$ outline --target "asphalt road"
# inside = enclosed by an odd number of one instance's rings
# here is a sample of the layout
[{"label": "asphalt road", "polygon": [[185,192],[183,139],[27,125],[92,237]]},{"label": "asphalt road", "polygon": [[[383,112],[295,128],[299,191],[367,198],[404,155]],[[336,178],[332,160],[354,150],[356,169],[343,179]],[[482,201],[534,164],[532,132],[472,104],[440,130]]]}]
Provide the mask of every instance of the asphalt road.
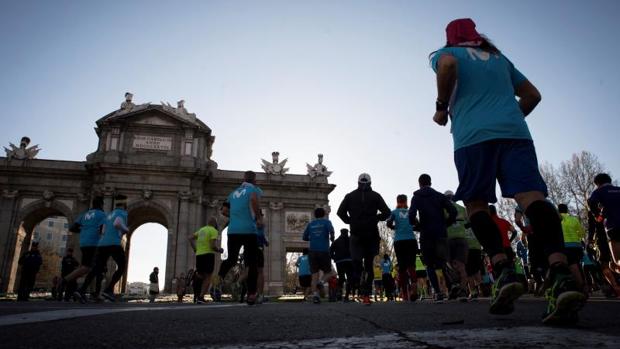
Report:
[{"label": "asphalt road", "polygon": [[433,304],[429,302],[407,303],[376,303],[369,307],[356,303],[267,303],[251,307],[232,303],[223,303],[203,305],[164,303],[148,304],[118,303],[90,304],[85,305],[46,301],[35,301],[27,303],[0,302],[0,348],[201,348],[205,347],[236,348],[464,348],[496,347],[509,348],[620,348],[620,300],[592,299],[581,312],[579,325],[571,328],[557,328],[542,326],[539,318],[545,304],[542,300],[525,297],[518,301],[516,312],[508,316],[495,316],[488,314],[488,300],[466,303]]}]

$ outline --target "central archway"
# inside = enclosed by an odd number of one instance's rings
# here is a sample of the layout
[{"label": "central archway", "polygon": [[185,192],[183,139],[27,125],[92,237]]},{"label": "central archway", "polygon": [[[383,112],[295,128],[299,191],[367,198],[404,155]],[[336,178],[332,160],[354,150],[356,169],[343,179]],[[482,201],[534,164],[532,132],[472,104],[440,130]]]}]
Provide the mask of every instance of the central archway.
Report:
[{"label": "central archway", "polygon": [[167,239],[168,231],[166,227],[158,223],[145,223],[133,231],[130,237],[130,242],[132,247],[128,257],[127,278],[128,285],[127,292],[140,294],[139,289],[149,283],[149,277],[154,267],[158,267],[159,271],[159,282],[160,290],[163,288],[166,274],[166,263]]},{"label": "central archway", "polygon": [[167,208],[155,202],[149,201],[143,201],[128,205],[128,226],[129,230],[125,243],[125,247],[127,258],[127,272],[122,280],[121,291],[126,293],[128,282],[138,281],[147,282],[150,274],[156,265],[159,269],[159,281],[160,289],[168,289],[170,280],[168,269],[173,267],[168,263],[171,259],[171,241],[172,235],[169,231],[172,219]]}]

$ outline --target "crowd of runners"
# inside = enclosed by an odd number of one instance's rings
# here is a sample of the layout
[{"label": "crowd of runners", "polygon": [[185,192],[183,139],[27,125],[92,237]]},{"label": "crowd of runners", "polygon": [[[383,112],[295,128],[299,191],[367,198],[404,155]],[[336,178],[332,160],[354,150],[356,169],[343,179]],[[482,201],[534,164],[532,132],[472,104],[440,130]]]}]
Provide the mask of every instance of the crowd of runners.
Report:
[{"label": "crowd of runners", "polygon": [[[507,314],[513,312],[516,300],[527,291],[547,298],[542,321],[551,324],[572,324],[578,320],[578,313],[593,290],[601,289],[609,296],[620,296],[617,279],[620,271],[620,188],[613,186],[609,175],[602,173],[592,179],[596,187],[588,202],[588,229],[584,229],[579,218],[570,214],[566,203],[553,203],[547,200],[547,187],[539,172],[535,147],[525,119],[542,99],[539,91],[490,40],[477,32],[472,19],[459,19],[449,23],[446,29],[446,46],[430,54],[430,63],[437,76],[436,124],[444,126],[450,121],[454,145],[454,157],[459,183],[456,192],[434,190],[428,173],[418,177],[419,189],[410,197],[397,195],[395,209],[391,210],[380,195],[371,189],[371,175],[364,173],[358,177],[358,187],[345,196],[337,211],[337,217],[350,228],[342,229],[338,238],[324,208],[317,208],[302,237],[309,245],[297,262],[300,286],[311,301],[321,303],[321,292],[329,288],[331,300],[357,300],[369,306],[372,298],[412,302],[424,296],[437,302],[451,299],[463,301],[485,295],[490,296],[490,313]],[[246,271],[247,304],[260,303],[263,289],[264,248],[267,244],[260,202],[262,191],[257,185],[255,172],[247,171],[241,185],[230,194],[218,217],[209,217],[208,225],[187,237],[196,253],[194,280],[196,303],[203,303],[210,289],[220,289],[228,272],[238,264],[241,247]],[[86,301],[85,293],[91,282],[101,276],[110,256],[116,264],[116,270],[101,293],[102,297],[115,300],[114,287],[124,272],[126,261],[120,238],[127,232],[126,197],[116,196],[114,210],[106,215],[101,198],[95,198],[91,209],[78,219],[71,231],[80,232],[81,266],[63,279],[79,301]],[[514,216],[515,227],[490,204],[496,202],[496,181],[503,197],[516,200]],[[378,257],[381,244],[378,224],[384,220],[392,231],[394,261],[386,254]],[[216,255],[224,251],[217,243],[219,234],[226,225],[228,229],[227,257],[216,272]],[[74,281],[85,275],[85,280],[79,288]]]}]

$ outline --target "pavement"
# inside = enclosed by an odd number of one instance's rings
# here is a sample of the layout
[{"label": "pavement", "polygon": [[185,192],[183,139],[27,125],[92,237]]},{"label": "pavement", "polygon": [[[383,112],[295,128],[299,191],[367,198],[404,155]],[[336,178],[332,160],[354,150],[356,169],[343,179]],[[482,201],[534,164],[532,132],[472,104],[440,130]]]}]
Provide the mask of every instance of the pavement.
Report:
[{"label": "pavement", "polygon": [[506,316],[495,316],[488,314],[488,299],[466,303],[450,302],[443,304],[434,304],[429,301],[410,303],[375,303],[369,307],[356,303],[322,303],[318,305],[305,302],[273,302],[252,306],[230,302],[212,303],[205,305],[182,304],[167,302],[149,303],[123,303],[81,304],[50,301],[14,302],[0,302],[0,347],[5,348],[250,348],[280,349],[313,348],[520,348],[620,348],[620,301],[593,297],[580,314],[580,324],[569,328],[543,327],[539,318],[546,304],[539,298],[526,296],[520,299],[513,314]]}]

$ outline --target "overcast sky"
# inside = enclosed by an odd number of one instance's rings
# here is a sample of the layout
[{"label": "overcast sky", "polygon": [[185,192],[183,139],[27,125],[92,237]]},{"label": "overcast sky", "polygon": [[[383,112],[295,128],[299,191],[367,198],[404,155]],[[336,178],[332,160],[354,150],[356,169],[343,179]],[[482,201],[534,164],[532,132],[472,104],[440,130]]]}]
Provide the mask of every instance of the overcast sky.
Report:
[{"label": "overcast sky", "polygon": [[[39,158],[83,161],[96,147],[95,120],[119,107],[125,91],[133,91],[135,103],[186,100],[186,107],[211,127],[216,137],[213,156],[220,169],[260,171],[260,158],[268,159],[274,149],[289,160],[290,172],[305,174],[305,162],[314,164],[318,152],[325,154],[324,164],[334,172],[329,181],[338,185],[330,197],[334,211],[346,193],[355,188],[358,173],[370,172],[374,187],[392,207],[398,193],[412,194],[421,173],[430,173],[437,190],[456,189],[457,183],[450,130],[434,125],[435,77],[428,64],[428,54],[445,44],[445,25],[452,19],[471,16],[479,27],[540,90],[544,100],[528,119],[540,159],[556,165],[582,149],[595,153],[613,175],[620,176],[618,129],[619,72],[617,68],[620,1],[441,1],[193,1],[4,1],[0,2],[0,94],[2,102],[0,141],[7,144],[27,135],[42,148]],[[147,261],[139,273],[147,277],[155,262]],[[344,225],[335,215],[331,216],[337,229]],[[145,244],[158,245],[153,239],[147,238]],[[163,246],[146,250],[166,251]]]}]

